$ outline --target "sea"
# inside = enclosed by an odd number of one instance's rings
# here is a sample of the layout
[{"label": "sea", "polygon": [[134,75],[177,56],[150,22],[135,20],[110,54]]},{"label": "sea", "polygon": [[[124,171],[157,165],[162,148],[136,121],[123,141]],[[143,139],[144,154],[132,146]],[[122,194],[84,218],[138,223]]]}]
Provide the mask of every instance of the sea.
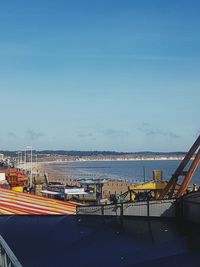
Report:
[{"label": "sea", "polygon": [[[63,174],[70,175],[76,178],[82,178],[95,177],[111,179],[122,179],[127,180],[134,183],[148,181],[152,180],[153,176],[153,170],[162,170],[163,176],[163,180],[169,180],[179,165],[181,161],[179,160],[138,160],[136,161],[83,161],[75,162],[59,163],[54,166],[54,169],[56,169]],[[191,182],[192,183],[200,184],[200,167],[198,167],[195,173]],[[187,168],[188,169],[191,163],[191,162],[188,165]]]}]

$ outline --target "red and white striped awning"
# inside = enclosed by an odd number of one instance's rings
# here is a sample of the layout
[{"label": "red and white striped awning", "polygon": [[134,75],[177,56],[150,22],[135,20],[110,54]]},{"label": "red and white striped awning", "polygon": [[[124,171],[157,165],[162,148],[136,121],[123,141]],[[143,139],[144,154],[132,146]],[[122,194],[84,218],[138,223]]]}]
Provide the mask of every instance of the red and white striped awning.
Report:
[{"label": "red and white striped awning", "polygon": [[27,193],[23,193],[10,190],[2,189],[0,189],[0,215],[11,215],[15,214],[22,215],[63,215],[76,214],[76,204],[72,202],[66,202],[48,198],[34,195]]}]

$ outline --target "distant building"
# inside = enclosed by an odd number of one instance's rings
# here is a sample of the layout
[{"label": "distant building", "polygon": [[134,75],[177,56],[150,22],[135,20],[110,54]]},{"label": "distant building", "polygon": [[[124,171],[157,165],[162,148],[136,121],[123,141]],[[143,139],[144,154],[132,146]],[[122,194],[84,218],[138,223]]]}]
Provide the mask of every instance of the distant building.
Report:
[{"label": "distant building", "polygon": [[0,154],[0,161],[3,161],[4,159],[4,154]]}]

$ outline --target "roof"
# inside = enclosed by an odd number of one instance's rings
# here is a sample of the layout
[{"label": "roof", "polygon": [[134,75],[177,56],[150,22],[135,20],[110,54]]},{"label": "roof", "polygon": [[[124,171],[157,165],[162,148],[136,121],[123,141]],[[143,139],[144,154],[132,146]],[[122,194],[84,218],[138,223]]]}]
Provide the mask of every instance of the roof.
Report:
[{"label": "roof", "polygon": [[40,192],[44,194],[55,195],[63,195],[63,193],[54,191],[47,190],[43,190]]},{"label": "roof", "polygon": [[75,214],[76,212],[76,204],[72,202],[66,202],[39,196],[30,194],[28,193],[23,193],[10,190],[2,189],[0,189],[0,215],[10,215],[14,214],[23,215],[62,215]]}]

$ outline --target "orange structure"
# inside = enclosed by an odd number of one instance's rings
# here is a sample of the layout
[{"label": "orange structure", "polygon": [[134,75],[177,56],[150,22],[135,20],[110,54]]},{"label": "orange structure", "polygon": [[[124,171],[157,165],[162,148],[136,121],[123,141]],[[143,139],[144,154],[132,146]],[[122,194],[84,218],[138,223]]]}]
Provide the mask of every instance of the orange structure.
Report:
[{"label": "orange structure", "polygon": [[9,171],[8,173],[7,171],[6,178],[8,182],[11,187],[22,186],[24,186],[27,181],[28,181],[28,177],[21,171]]},{"label": "orange structure", "polygon": [[[177,198],[181,197],[186,191],[193,176],[200,162],[200,136],[199,136],[186,155],[169,181],[167,185],[161,194],[159,198],[160,199],[176,197]],[[175,194],[175,190],[178,180],[181,176],[183,179],[180,186],[179,190]],[[192,159],[194,160],[189,164]]]},{"label": "orange structure", "polygon": [[4,171],[7,182],[11,188],[13,190],[14,190],[18,191],[23,192],[24,185],[25,187],[28,181],[28,178],[23,171],[19,171],[18,169],[14,168],[7,168],[5,169],[1,169],[1,173],[2,171],[3,173]]}]

